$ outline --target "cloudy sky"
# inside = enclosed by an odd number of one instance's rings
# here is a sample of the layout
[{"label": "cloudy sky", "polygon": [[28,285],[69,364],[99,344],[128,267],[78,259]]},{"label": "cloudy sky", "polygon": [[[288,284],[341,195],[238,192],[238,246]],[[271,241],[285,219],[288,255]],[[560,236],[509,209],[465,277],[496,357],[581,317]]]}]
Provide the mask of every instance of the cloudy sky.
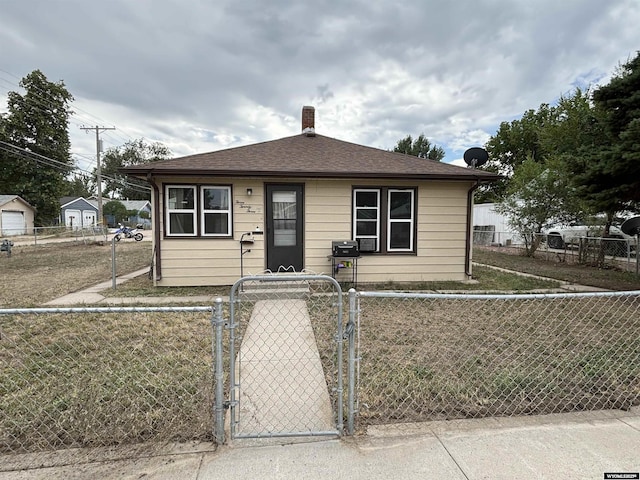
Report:
[{"label": "cloudy sky", "polygon": [[70,127],[72,150],[81,165],[95,156],[95,137],[80,130],[81,125],[117,127],[103,134],[105,149],[139,137],[165,143],[176,156],[211,151],[299,134],[302,105],[316,106],[316,130],[319,134],[390,150],[401,137],[423,133],[434,143],[446,149],[445,161],[458,163],[467,147],[482,146],[502,122],[519,118],[525,110],[553,101],[576,88],[606,83],[618,64],[632,58],[640,47],[640,2],[636,0],[317,0],[313,2],[267,0],[0,0],[0,112],[6,111],[6,92],[19,91],[18,80],[38,68],[52,81],[63,80],[75,99]]}]

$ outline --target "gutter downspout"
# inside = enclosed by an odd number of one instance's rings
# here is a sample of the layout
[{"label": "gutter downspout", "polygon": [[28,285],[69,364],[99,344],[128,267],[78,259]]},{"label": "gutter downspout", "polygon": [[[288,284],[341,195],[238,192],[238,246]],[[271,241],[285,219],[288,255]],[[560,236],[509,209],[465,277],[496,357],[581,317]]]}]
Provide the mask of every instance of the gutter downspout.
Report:
[{"label": "gutter downspout", "polygon": [[160,232],[160,220],[159,197],[159,189],[152,174],[148,173],[146,177],[147,182],[153,187],[153,200],[154,216],[155,220],[154,225],[154,252],[155,258],[154,267],[154,275],[155,281],[162,280],[162,274]]},{"label": "gutter downspout", "polygon": [[470,188],[468,192],[467,205],[467,225],[466,234],[465,257],[465,273],[469,280],[472,276],[470,265],[471,258],[472,238],[472,233],[473,199],[475,190],[481,185],[480,180],[476,180],[476,183]]}]

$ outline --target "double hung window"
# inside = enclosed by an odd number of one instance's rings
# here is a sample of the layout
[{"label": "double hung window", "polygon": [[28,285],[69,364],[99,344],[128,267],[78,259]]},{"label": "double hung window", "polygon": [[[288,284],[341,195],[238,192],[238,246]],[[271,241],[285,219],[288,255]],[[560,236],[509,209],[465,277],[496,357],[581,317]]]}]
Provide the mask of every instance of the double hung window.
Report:
[{"label": "double hung window", "polygon": [[378,252],[380,248],[380,189],[355,189],[353,199],[354,211],[353,215],[354,227],[354,238],[359,244],[359,248],[361,252]]},{"label": "double hung window", "polygon": [[166,204],[167,220],[166,231],[169,236],[196,236],[196,188],[193,186],[166,186]]},{"label": "double hung window", "polygon": [[201,223],[203,236],[229,236],[231,231],[231,216],[230,187],[206,186],[201,187],[202,211],[202,218]]},{"label": "double hung window", "polygon": [[410,253],[415,252],[415,189],[393,188],[383,187],[379,188],[354,188],[353,193],[353,238],[359,243],[360,252],[399,253],[403,252]]},{"label": "double hung window", "polygon": [[388,189],[387,214],[387,251],[392,252],[413,252],[414,232],[414,190],[409,190]]}]

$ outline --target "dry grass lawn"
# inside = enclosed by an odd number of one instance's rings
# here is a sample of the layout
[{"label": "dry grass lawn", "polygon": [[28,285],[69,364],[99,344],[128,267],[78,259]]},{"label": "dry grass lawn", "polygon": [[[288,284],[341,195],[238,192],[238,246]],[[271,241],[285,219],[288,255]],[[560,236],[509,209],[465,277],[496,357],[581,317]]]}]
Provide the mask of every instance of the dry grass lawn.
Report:
[{"label": "dry grass lawn", "polygon": [[634,263],[630,266],[632,271],[624,271],[611,265],[606,268],[601,268],[592,265],[575,263],[570,256],[540,252],[533,258],[522,255],[521,249],[513,248],[505,248],[479,247],[475,246],[473,253],[473,260],[478,263],[496,266],[510,270],[542,276],[567,282],[592,286],[617,291],[628,291],[640,289],[640,276],[635,274]]},{"label": "dry grass lawn", "polygon": [[[3,251],[0,255],[0,275],[2,279],[2,287],[0,291],[0,308],[41,306],[45,302],[64,295],[111,279],[112,271],[111,244],[68,242],[42,244],[35,246],[14,246],[10,258]],[[152,252],[150,242],[120,242],[116,247],[117,275],[123,275],[150,265]]]}]

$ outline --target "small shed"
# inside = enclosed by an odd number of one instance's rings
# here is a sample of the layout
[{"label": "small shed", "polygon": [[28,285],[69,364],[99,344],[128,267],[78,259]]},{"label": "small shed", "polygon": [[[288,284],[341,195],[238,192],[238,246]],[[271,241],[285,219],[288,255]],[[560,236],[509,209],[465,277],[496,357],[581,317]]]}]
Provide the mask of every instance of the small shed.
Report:
[{"label": "small shed", "polygon": [[34,225],[35,209],[26,201],[17,195],[0,195],[0,231],[1,235],[6,236],[24,235],[33,233]]}]

